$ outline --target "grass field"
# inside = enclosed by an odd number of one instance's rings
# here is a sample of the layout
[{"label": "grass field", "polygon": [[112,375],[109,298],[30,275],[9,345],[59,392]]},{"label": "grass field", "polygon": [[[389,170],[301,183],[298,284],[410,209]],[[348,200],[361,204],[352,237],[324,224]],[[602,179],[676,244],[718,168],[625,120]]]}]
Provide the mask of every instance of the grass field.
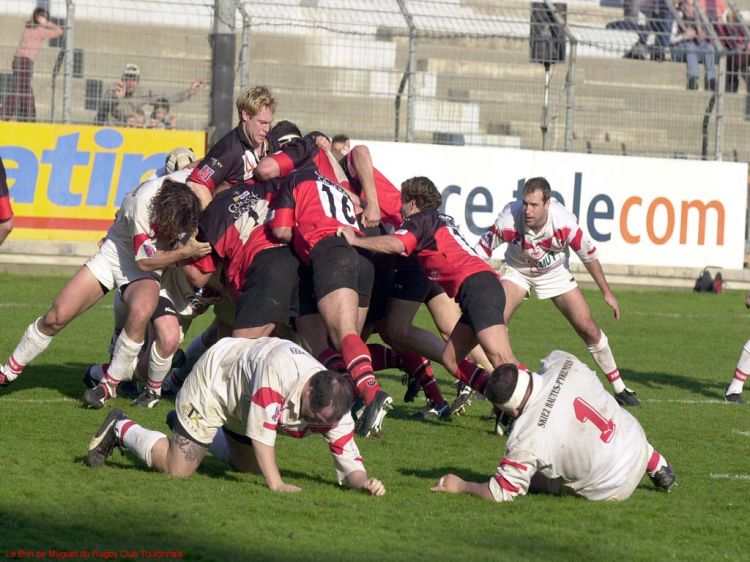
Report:
[{"label": "grass field", "polygon": [[[382,385],[397,399],[381,439],[358,441],[370,474],[383,479],[389,493],[380,499],[337,488],[331,458],[322,439],[280,439],[277,444],[278,461],[286,481],[303,487],[300,494],[280,495],[268,490],[260,476],[235,473],[213,458],[207,458],[198,473],[182,482],[151,471],[117,452],[101,470],[91,470],[83,462],[88,441],[105,414],[83,408],[81,375],[88,364],[104,360],[111,327],[111,306],[108,298],[62,332],[43,355],[11,386],[0,390],[0,556],[51,557],[127,558],[140,559],[179,553],[187,560],[579,560],[749,560],[747,525],[750,500],[750,407],[724,404],[721,395],[731,376],[741,347],[750,334],[750,321],[739,292],[710,295],[686,292],[617,290],[623,319],[616,324],[596,292],[585,291],[596,317],[606,332],[626,383],[636,391],[644,404],[635,413],[653,444],[671,461],[680,482],[670,495],[656,492],[646,478],[630,500],[619,504],[594,503],[575,498],[528,496],[508,504],[495,504],[470,497],[430,493],[429,487],[448,470],[473,480],[488,480],[503,452],[504,439],[492,436],[486,402],[474,403],[467,415],[438,423],[408,419],[423,404],[404,405],[398,371],[381,374]],[[532,367],[553,348],[568,350],[593,366],[585,347],[549,302],[529,301],[511,322],[511,338],[516,356]],[[0,360],[6,360],[28,323],[43,313],[66,279],[1,275],[0,280]],[[164,401],[151,411],[135,411],[125,400],[114,401],[145,426],[166,431],[163,418],[171,406]],[[449,376],[439,368],[439,378],[447,395]],[[427,326],[426,314],[419,316],[420,324]]]}]

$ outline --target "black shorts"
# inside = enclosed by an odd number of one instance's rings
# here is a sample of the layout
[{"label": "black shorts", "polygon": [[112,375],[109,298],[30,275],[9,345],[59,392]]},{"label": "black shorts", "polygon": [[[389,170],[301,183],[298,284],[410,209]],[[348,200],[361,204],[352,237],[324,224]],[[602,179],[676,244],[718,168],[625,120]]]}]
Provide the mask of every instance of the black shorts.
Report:
[{"label": "black shorts", "polygon": [[368,307],[372,290],[373,276],[373,268],[371,263],[363,257],[342,237],[330,236],[320,241],[312,250],[310,256],[310,263],[312,270],[312,282],[316,303],[330,293],[339,289],[346,288],[356,291],[359,296],[359,307]]},{"label": "black shorts", "polygon": [[505,293],[498,277],[493,273],[485,271],[474,274],[465,279],[460,288],[457,297],[462,313],[459,322],[470,326],[475,334],[482,330],[491,326],[505,324],[504,317]]},{"label": "black shorts", "polygon": [[366,324],[370,324],[385,318],[387,310],[388,301],[392,295],[396,273],[395,267],[398,256],[391,254],[372,253],[368,252],[361,252],[362,255],[371,262],[374,270],[373,275],[373,283],[368,312],[366,320]]},{"label": "black shorts", "polygon": [[396,273],[394,283],[394,287],[391,295],[393,298],[421,303],[425,301],[430,289],[431,281],[420,266],[416,253],[409,256],[398,256],[396,262]]},{"label": "black shorts", "polygon": [[258,327],[270,324],[287,324],[290,317],[298,307],[298,260],[287,245],[263,250],[255,256],[245,279],[236,308],[235,329]]},{"label": "black shorts", "polygon": [[178,315],[174,305],[171,300],[163,296],[159,296],[157,306],[151,318],[152,321],[164,316],[172,316],[177,317]]}]

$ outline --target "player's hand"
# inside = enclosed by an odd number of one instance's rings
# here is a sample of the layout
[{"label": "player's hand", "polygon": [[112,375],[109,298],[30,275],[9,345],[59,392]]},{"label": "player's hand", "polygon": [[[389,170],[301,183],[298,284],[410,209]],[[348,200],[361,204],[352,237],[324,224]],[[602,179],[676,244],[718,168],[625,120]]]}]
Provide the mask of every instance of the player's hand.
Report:
[{"label": "player's hand", "polygon": [[362,490],[374,496],[381,496],[385,495],[386,491],[384,484],[376,478],[369,478],[362,486]]},{"label": "player's hand", "polygon": [[614,313],[614,319],[618,321],[620,317],[618,301],[611,292],[604,295],[604,301],[613,309]]},{"label": "player's hand", "polygon": [[459,477],[453,474],[446,474],[438,480],[435,486],[431,487],[431,491],[435,492],[454,493],[452,494],[462,493],[465,482]]},{"label": "player's hand", "polygon": [[121,99],[124,97],[125,93],[125,85],[123,81],[119,81],[115,83],[114,88],[114,94],[116,98]]},{"label": "player's hand", "polygon": [[342,226],[337,229],[337,236],[344,238],[348,242],[349,242],[351,245],[356,238],[356,236],[352,229],[349,227]]},{"label": "player's hand", "polygon": [[271,488],[273,491],[281,493],[294,493],[299,492],[302,490],[300,487],[282,482]]},{"label": "player's hand", "polygon": [[362,214],[362,222],[365,227],[377,227],[380,223],[380,210],[379,206],[376,202],[372,202],[372,203],[368,201],[368,203]]},{"label": "player's hand", "polygon": [[195,236],[191,236],[183,245],[183,252],[186,254],[184,259],[197,259],[209,254],[212,250],[211,245],[206,242],[200,242],[196,240]]}]

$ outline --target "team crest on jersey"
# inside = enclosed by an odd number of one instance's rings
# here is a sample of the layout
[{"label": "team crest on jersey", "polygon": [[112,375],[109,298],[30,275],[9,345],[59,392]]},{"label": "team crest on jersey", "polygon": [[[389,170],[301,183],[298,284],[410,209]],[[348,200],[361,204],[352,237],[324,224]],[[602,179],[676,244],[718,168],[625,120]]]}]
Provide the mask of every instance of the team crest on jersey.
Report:
[{"label": "team crest on jersey", "polygon": [[517,245],[523,245],[524,238],[522,234],[517,234],[513,239],[511,243]]},{"label": "team crest on jersey", "polygon": [[198,176],[202,181],[207,181],[211,178],[214,173],[213,169],[207,165],[203,165],[198,171]]},{"label": "team crest on jersey", "polygon": [[278,422],[280,418],[280,412],[281,412],[279,404],[275,404],[275,408],[271,418],[274,423],[278,423]]},{"label": "team crest on jersey", "polygon": [[150,258],[155,256],[156,252],[156,248],[152,245],[147,243],[144,243],[143,248],[145,255]]}]

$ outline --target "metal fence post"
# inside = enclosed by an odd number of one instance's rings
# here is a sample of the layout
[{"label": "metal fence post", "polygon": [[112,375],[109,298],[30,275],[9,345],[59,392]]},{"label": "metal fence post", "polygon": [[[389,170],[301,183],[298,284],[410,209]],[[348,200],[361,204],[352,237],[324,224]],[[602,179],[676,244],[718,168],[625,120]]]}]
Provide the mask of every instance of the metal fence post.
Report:
[{"label": "metal fence post", "polygon": [[65,49],[63,72],[63,123],[70,123],[72,116],[72,86],[74,59],[74,29],[75,5],[73,0],[66,0],[66,15],[64,41],[64,51]]},{"label": "metal fence post", "polygon": [[715,160],[720,161],[723,159],[723,133],[725,124],[724,115],[725,85],[726,63],[727,51],[719,51],[718,66],[716,76],[716,90],[715,94],[717,98],[715,133],[715,142],[714,151]]},{"label": "metal fence post", "polygon": [[[415,125],[415,98],[416,94],[414,82],[414,76],[416,68],[417,30],[412,16],[407,9],[405,0],[398,0],[398,4],[401,11],[409,28],[409,49],[407,66],[404,77],[408,80],[407,101],[407,127],[405,140],[409,143],[413,141]],[[399,105],[398,98],[396,102],[397,108]],[[401,90],[398,95],[400,98]],[[398,112],[396,118],[398,121]],[[396,133],[398,136],[398,129]]]},{"label": "metal fence post", "polygon": [[238,67],[240,75],[240,91],[244,91],[248,87],[249,81],[249,68],[250,64],[249,57],[249,47],[250,35],[251,19],[250,15],[245,8],[240,0],[236,0],[236,4],[242,18],[242,27],[241,46],[239,56],[239,62]]},{"label": "metal fence post", "polygon": [[231,130],[233,122],[233,108],[235,56],[235,49],[236,41],[234,32],[235,24],[235,3],[231,0],[214,0],[214,17],[212,39],[212,67],[211,118],[210,122],[211,130],[209,136],[211,144]]},{"label": "metal fence post", "polygon": [[568,70],[566,74],[566,80],[565,84],[566,92],[566,114],[564,138],[564,151],[571,152],[572,148],[574,121],[574,107],[575,103],[574,80],[575,64],[577,53],[577,42],[574,38],[570,38],[570,56]]}]

